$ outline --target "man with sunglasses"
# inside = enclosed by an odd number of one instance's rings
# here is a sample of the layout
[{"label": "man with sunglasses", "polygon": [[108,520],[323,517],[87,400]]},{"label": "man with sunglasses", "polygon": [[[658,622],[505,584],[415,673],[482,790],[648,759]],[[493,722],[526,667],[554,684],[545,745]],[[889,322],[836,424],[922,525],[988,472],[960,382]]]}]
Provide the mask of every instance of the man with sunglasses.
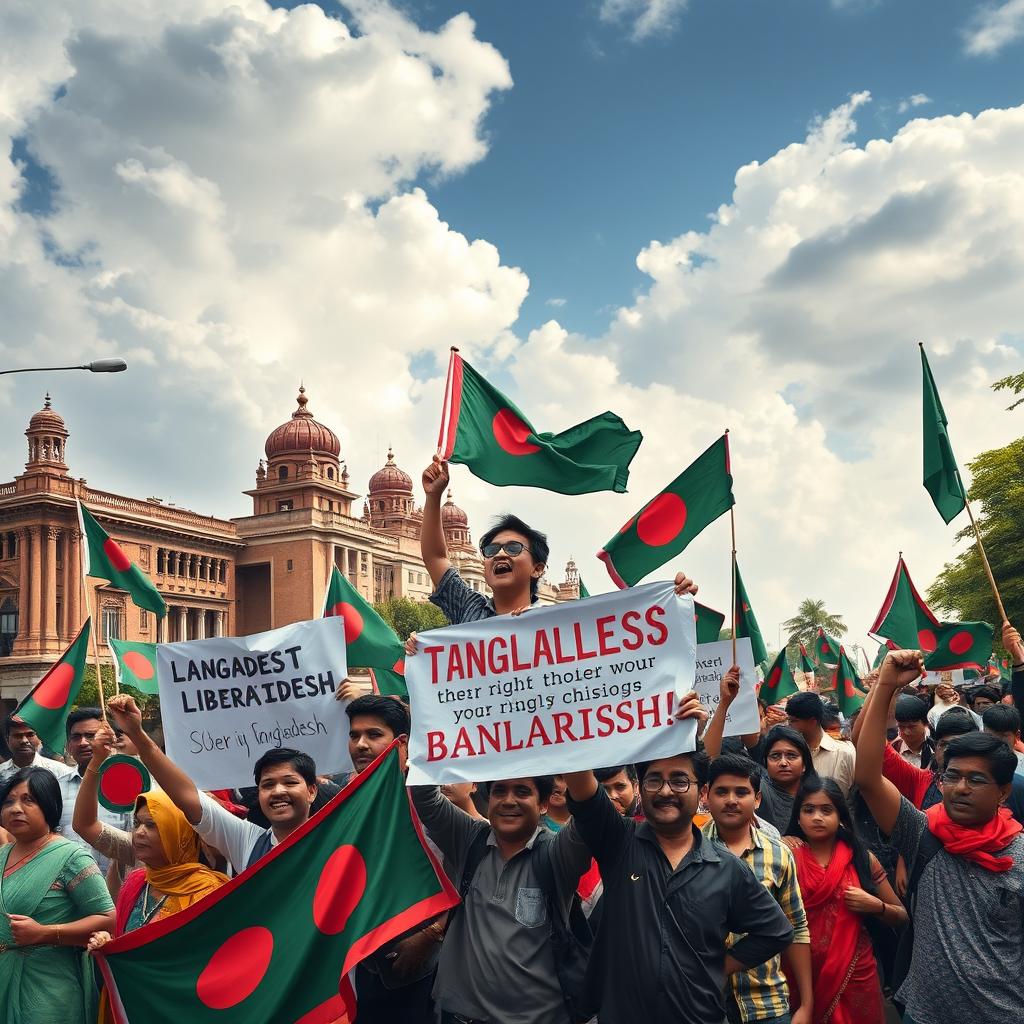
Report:
[{"label": "man with sunglasses", "polygon": [[[793,928],[777,902],[740,859],[704,837],[693,824],[700,789],[706,780],[707,760],[702,750],[636,765],[645,820],[640,822],[620,814],[591,771],[565,774],[575,826],[598,862],[604,887],[602,920],[592,949],[587,976],[587,1006],[595,1011],[600,1024],[676,1024],[681,1021],[723,1022],[726,1015],[723,994],[726,976],[758,966],[782,952],[793,939]],[[744,935],[726,952],[725,943],[729,933]]]}]

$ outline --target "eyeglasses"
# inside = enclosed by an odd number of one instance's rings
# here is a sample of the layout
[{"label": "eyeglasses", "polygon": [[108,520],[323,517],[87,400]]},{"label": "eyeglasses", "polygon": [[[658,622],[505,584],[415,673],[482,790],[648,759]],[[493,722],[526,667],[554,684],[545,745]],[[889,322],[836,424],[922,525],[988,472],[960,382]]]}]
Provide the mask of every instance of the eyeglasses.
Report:
[{"label": "eyeglasses", "polygon": [[799,762],[803,760],[802,754],[795,752],[772,752],[767,755],[767,760],[772,763],[791,762]]},{"label": "eyeglasses", "polygon": [[645,792],[652,794],[660,792],[663,787],[667,783],[671,791],[678,794],[685,794],[691,787],[694,781],[685,775],[674,775],[667,779],[656,776],[647,776],[643,779],[642,786]]},{"label": "eyeglasses", "polygon": [[493,558],[503,550],[511,557],[516,557],[524,550],[525,546],[522,542],[516,541],[508,541],[501,543],[488,543],[482,547],[482,553],[485,558]]},{"label": "eyeglasses", "polygon": [[971,773],[966,775],[954,770],[947,770],[938,777],[943,784],[953,787],[962,782],[966,783],[967,787],[971,790],[985,786],[995,784],[993,780],[979,773]]}]

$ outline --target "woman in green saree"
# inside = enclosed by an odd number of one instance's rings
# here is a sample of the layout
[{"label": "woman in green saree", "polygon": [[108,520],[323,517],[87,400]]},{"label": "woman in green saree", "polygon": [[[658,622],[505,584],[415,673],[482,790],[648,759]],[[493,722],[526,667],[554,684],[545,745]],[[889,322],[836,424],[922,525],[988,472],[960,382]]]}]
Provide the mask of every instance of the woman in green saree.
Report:
[{"label": "woman in green saree", "polygon": [[0,789],[0,825],[12,835],[14,843],[0,848],[0,1024],[86,1024],[94,1019],[95,1003],[92,979],[84,948],[92,932],[114,927],[113,903],[95,861],[82,847],[55,834],[63,806],[57,779],[45,768],[28,767],[16,773]]}]

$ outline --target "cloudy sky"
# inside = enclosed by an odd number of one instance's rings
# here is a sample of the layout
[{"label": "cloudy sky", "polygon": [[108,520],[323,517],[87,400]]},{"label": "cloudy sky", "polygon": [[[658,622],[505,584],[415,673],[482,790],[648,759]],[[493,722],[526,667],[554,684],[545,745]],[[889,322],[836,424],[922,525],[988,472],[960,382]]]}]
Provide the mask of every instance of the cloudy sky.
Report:
[{"label": "cloudy sky", "polygon": [[[936,3],[932,0],[608,0],[320,5],[274,6],[259,0],[13,0],[0,6],[0,361],[5,367],[123,355],[131,371],[115,377],[6,377],[0,385],[5,480],[22,468],[24,425],[48,386],[69,425],[71,470],[102,489],[163,498],[218,516],[244,515],[265,435],[290,414],[302,379],[316,416],[336,429],[358,490],[392,445],[414,477],[432,453],[450,344],[509,394],[541,429],[559,430],[610,407],[646,434],[626,494],[568,498],[525,489],[495,490],[455,467],[454,491],[478,532],[490,514],[511,508],[551,532],[555,580],[572,554],[593,592],[612,588],[593,552],[643,503],[728,427],[731,431],[740,565],[768,642],[804,596],[824,599],[861,638],[884,595],[899,548],[923,588],[951,554],[956,524],[945,528],[921,487],[919,339],[928,345],[960,461],[1019,436],[1020,419],[988,385],[1021,367],[1024,252],[1024,2]],[[705,531],[680,560],[713,606],[728,607],[728,522]]]}]

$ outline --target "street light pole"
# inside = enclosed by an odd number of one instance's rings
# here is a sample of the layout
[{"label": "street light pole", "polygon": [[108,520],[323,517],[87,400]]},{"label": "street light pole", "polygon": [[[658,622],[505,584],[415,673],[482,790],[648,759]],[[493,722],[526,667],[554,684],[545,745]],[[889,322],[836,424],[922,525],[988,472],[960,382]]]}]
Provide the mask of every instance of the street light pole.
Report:
[{"label": "street light pole", "polygon": [[84,364],[62,366],[40,367],[34,367],[0,370],[0,375],[28,372],[44,372],[81,369],[96,373],[104,373],[121,372],[127,369],[127,363],[122,358],[104,358]]}]

